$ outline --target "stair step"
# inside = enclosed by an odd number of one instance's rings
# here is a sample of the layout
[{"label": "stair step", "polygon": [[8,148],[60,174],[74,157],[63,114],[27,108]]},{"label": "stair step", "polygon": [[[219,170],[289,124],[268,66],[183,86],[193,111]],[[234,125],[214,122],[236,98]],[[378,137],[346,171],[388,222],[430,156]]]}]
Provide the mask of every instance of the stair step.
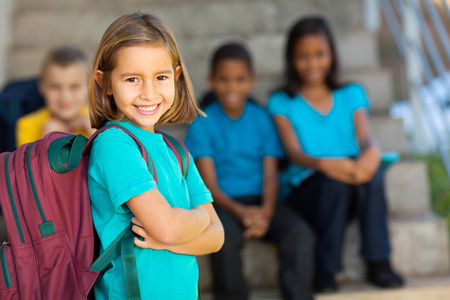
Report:
[{"label": "stair step", "polygon": [[423,215],[430,211],[430,195],[427,170],[426,164],[424,162],[412,161],[401,161],[391,166],[385,173],[385,182],[390,216],[395,217],[410,217]]},{"label": "stair step", "polygon": [[[391,259],[394,269],[404,276],[410,277],[433,276],[448,274],[449,270],[449,257],[448,230],[446,221],[431,214],[413,218],[394,218],[390,220],[389,225],[390,238],[392,250]],[[343,261],[344,271],[339,275],[341,279],[348,280],[361,280],[364,278],[365,270],[364,264],[359,254],[360,246],[360,236],[358,227],[355,221],[348,228],[344,245]]]},{"label": "stair step", "polygon": [[[407,278],[405,287],[397,289],[386,290],[377,288],[364,282],[344,282],[340,283],[340,292],[329,294],[317,294],[315,300],[445,300],[450,298],[450,278],[448,275],[440,277],[414,278]],[[250,300],[281,300],[282,298],[277,290],[269,290],[264,289],[252,291]],[[201,294],[203,300],[213,300],[212,292],[205,292]]]},{"label": "stair step", "polygon": [[369,115],[369,119],[372,131],[378,143],[383,151],[395,151],[399,152],[403,156],[408,156],[409,150],[409,146],[407,138],[404,131],[403,124],[402,120],[398,119],[392,119],[386,114],[377,113]]},{"label": "stair step", "polygon": [[[430,214],[419,217],[396,219],[390,220],[389,226],[392,249],[391,259],[394,269],[404,276],[410,277],[447,275],[449,271],[448,231],[446,221]],[[277,287],[277,281],[278,261],[276,253],[276,248],[273,244],[256,240],[250,240],[244,245],[243,254],[244,274],[250,286],[254,289],[268,289]],[[359,255],[360,239],[357,223],[353,222],[348,228],[343,251],[343,263],[344,271],[338,275],[340,280],[363,280],[365,271],[363,262]],[[198,257],[201,286],[206,290],[210,290],[212,286],[212,276],[208,256]]]},{"label": "stair step", "polygon": [[393,82],[391,73],[387,70],[379,68],[364,68],[360,69],[343,71],[342,78],[343,82],[356,82],[360,83],[364,86],[369,97],[372,111],[380,111],[387,112],[393,99]]},{"label": "stair step", "polygon": [[379,62],[378,63],[377,39],[375,33],[364,30],[355,30],[336,36],[336,41],[337,51],[342,69],[344,73],[359,69],[368,68],[375,69]]}]

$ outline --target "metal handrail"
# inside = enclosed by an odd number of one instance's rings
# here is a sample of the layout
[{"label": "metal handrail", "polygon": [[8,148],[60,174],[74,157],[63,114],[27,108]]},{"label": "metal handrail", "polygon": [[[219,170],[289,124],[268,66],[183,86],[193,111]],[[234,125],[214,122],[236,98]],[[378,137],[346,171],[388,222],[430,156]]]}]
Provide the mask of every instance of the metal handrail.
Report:
[{"label": "metal handrail", "polygon": [[[431,86],[434,77],[430,62],[426,54],[422,44],[424,44],[434,67],[440,77],[447,82],[447,76],[444,61],[440,54],[432,34],[419,5],[410,0],[392,0],[395,8],[395,13],[390,0],[377,0],[384,14],[386,20],[402,57],[406,59],[407,53],[413,53],[419,58],[420,74],[427,85]],[[425,102],[422,93],[424,86],[422,83],[415,81],[408,76],[409,85],[412,93],[416,94],[421,103],[422,110],[431,128],[432,133],[437,143],[438,149],[448,173],[450,176],[450,123],[447,119],[445,103],[439,100],[440,96],[437,91],[431,88],[427,89],[438,108],[439,116],[432,116],[430,109]],[[429,15],[433,21],[434,30],[438,33],[439,38],[445,49],[447,58],[450,60],[450,42],[448,34],[436,9],[430,0],[425,0],[425,5]],[[407,39],[404,30],[400,24],[405,17],[405,5],[409,5],[419,23],[419,27],[420,37],[419,41],[412,41]],[[450,84],[445,84],[447,100],[450,100]],[[439,121],[444,125],[444,133],[439,132]],[[450,16],[450,11],[449,6],[445,0],[444,1],[445,6]],[[439,117],[439,120],[434,117]]]},{"label": "metal handrail", "polygon": [[[435,28],[439,35],[441,41],[445,49],[448,59],[450,59],[450,40],[447,31],[444,26],[435,6],[432,4],[430,0],[424,0],[425,5],[428,11]],[[448,3],[445,0],[444,1],[444,3]]]}]

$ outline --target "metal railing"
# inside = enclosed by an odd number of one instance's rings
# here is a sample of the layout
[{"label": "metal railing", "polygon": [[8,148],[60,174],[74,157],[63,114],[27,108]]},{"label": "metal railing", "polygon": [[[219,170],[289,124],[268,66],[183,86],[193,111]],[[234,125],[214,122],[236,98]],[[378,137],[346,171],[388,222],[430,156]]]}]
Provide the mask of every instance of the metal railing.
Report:
[{"label": "metal railing", "polygon": [[[409,88],[409,95],[412,101],[417,100],[413,105],[417,111],[416,116],[421,116],[422,120],[414,119],[415,125],[424,124],[429,126],[435,142],[436,147],[441,156],[448,174],[450,175],[450,73],[445,64],[450,62],[450,39],[446,28],[437,8],[438,5],[445,13],[443,18],[450,18],[450,6],[447,0],[432,1],[428,0],[378,0],[381,9],[399,50],[406,63]],[[420,130],[413,133],[420,136]],[[441,45],[441,50],[437,45]],[[421,138],[414,136],[415,139]]]}]

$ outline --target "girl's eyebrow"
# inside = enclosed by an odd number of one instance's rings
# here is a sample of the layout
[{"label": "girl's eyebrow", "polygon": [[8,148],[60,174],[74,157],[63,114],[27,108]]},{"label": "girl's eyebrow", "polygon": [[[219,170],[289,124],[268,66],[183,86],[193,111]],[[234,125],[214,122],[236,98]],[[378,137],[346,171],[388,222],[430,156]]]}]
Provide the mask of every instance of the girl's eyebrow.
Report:
[{"label": "girl's eyebrow", "polygon": [[[142,75],[141,73],[125,72],[120,75],[121,78],[125,77],[129,77]],[[156,72],[154,73],[160,74],[164,74],[164,75],[166,74],[171,75],[173,71],[171,69],[167,69],[169,70],[165,70]]]}]

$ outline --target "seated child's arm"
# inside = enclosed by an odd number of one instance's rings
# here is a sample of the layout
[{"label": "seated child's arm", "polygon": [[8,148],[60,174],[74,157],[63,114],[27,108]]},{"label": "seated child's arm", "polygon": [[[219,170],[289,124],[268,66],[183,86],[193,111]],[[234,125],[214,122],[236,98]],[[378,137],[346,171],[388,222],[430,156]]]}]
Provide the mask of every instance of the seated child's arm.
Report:
[{"label": "seated child's arm", "polygon": [[208,212],[210,220],[210,224],[202,234],[193,240],[184,244],[176,245],[169,245],[163,244],[157,241],[142,228],[142,223],[134,216],[131,221],[135,224],[132,228],[134,232],[145,239],[144,241],[139,240],[136,236],[135,241],[135,245],[142,248],[148,248],[160,250],[164,249],[178,254],[195,255],[205,255],[219,251],[223,244],[224,240],[224,229],[211,203],[207,203],[199,205],[202,207]]},{"label": "seated child's arm", "polygon": [[379,167],[380,163],[381,152],[371,131],[366,109],[360,109],[354,113],[354,121],[357,140],[360,149],[360,153],[356,159],[355,170],[355,179],[359,185],[360,184],[370,181]]},{"label": "seated child's arm", "polygon": [[127,201],[127,205],[136,217],[141,223],[146,232],[160,243],[172,245],[179,244],[184,244],[193,240],[199,236],[210,224],[210,217],[207,210],[203,206],[198,206],[191,209],[185,209],[177,207],[171,207],[161,194],[158,189],[152,189],[144,193],[134,197]]},{"label": "seated child's arm", "polygon": [[262,204],[262,208],[266,217],[270,219],[272,218],[275,208],[279,190],[278,171],[278,159],[274,157],[267,156],[263,158],[263,185],[262,198],[263,202]]},{"label": "seated child's arm", "polygon": [[206,186],[210,191],[216,205],[232,214],[245,225],[246,221],[245,219],[247,215],[247,208],[245,205],[241,204],[230,197],[220,188],[218,184],[214,162],[211,158],[207,157],[203,157],[195,160],[196,165],[203,180]]},{"label": "seated child's arm", "polygon": [[275,115],[274,120],[277,128],[284,148],[290,161],[301,166],[312,168],[327,175],[329,177],[339,181],[351,184],[355,183],[354,177],[355,163],[354,161],[348,158],[318,158],[310,156],[304,153],[302,149],[299,141],[290,121],[284,116]]},{"label": "seated child's arm", "polygon": [[70,132],[69,128],[61,121],[55,118],[51,118],[49,119],[43,123],[41,130],[41,134],[40,138],[42,138],[47,134],[50,132],[55,131],[57,131]]},{"label": "seated child's arm", "polygon": [[278,178],[278,161],[276,157],[266,156],[263,159],[263,169],[262,200],[262,205],[253,207],[251,209],[252,213],[251,224],[245,232],[244,235],[248,238],[261,238],[266,234],[271,222],[275,210],[279,187]]},{"label": "seated child's arm", "polygon": [[41,138],[45,136],[48,133],[52,131],[59,131],[75,133],[80,131],[85,133],[89,137],[96,131],[92,128],[90,122],[88,115],[80,115],[79,117],[70,122],[65,122],[67,123],[61,121],[56,118],[51,118],[44,123],[42,127],[41,134]]}]

